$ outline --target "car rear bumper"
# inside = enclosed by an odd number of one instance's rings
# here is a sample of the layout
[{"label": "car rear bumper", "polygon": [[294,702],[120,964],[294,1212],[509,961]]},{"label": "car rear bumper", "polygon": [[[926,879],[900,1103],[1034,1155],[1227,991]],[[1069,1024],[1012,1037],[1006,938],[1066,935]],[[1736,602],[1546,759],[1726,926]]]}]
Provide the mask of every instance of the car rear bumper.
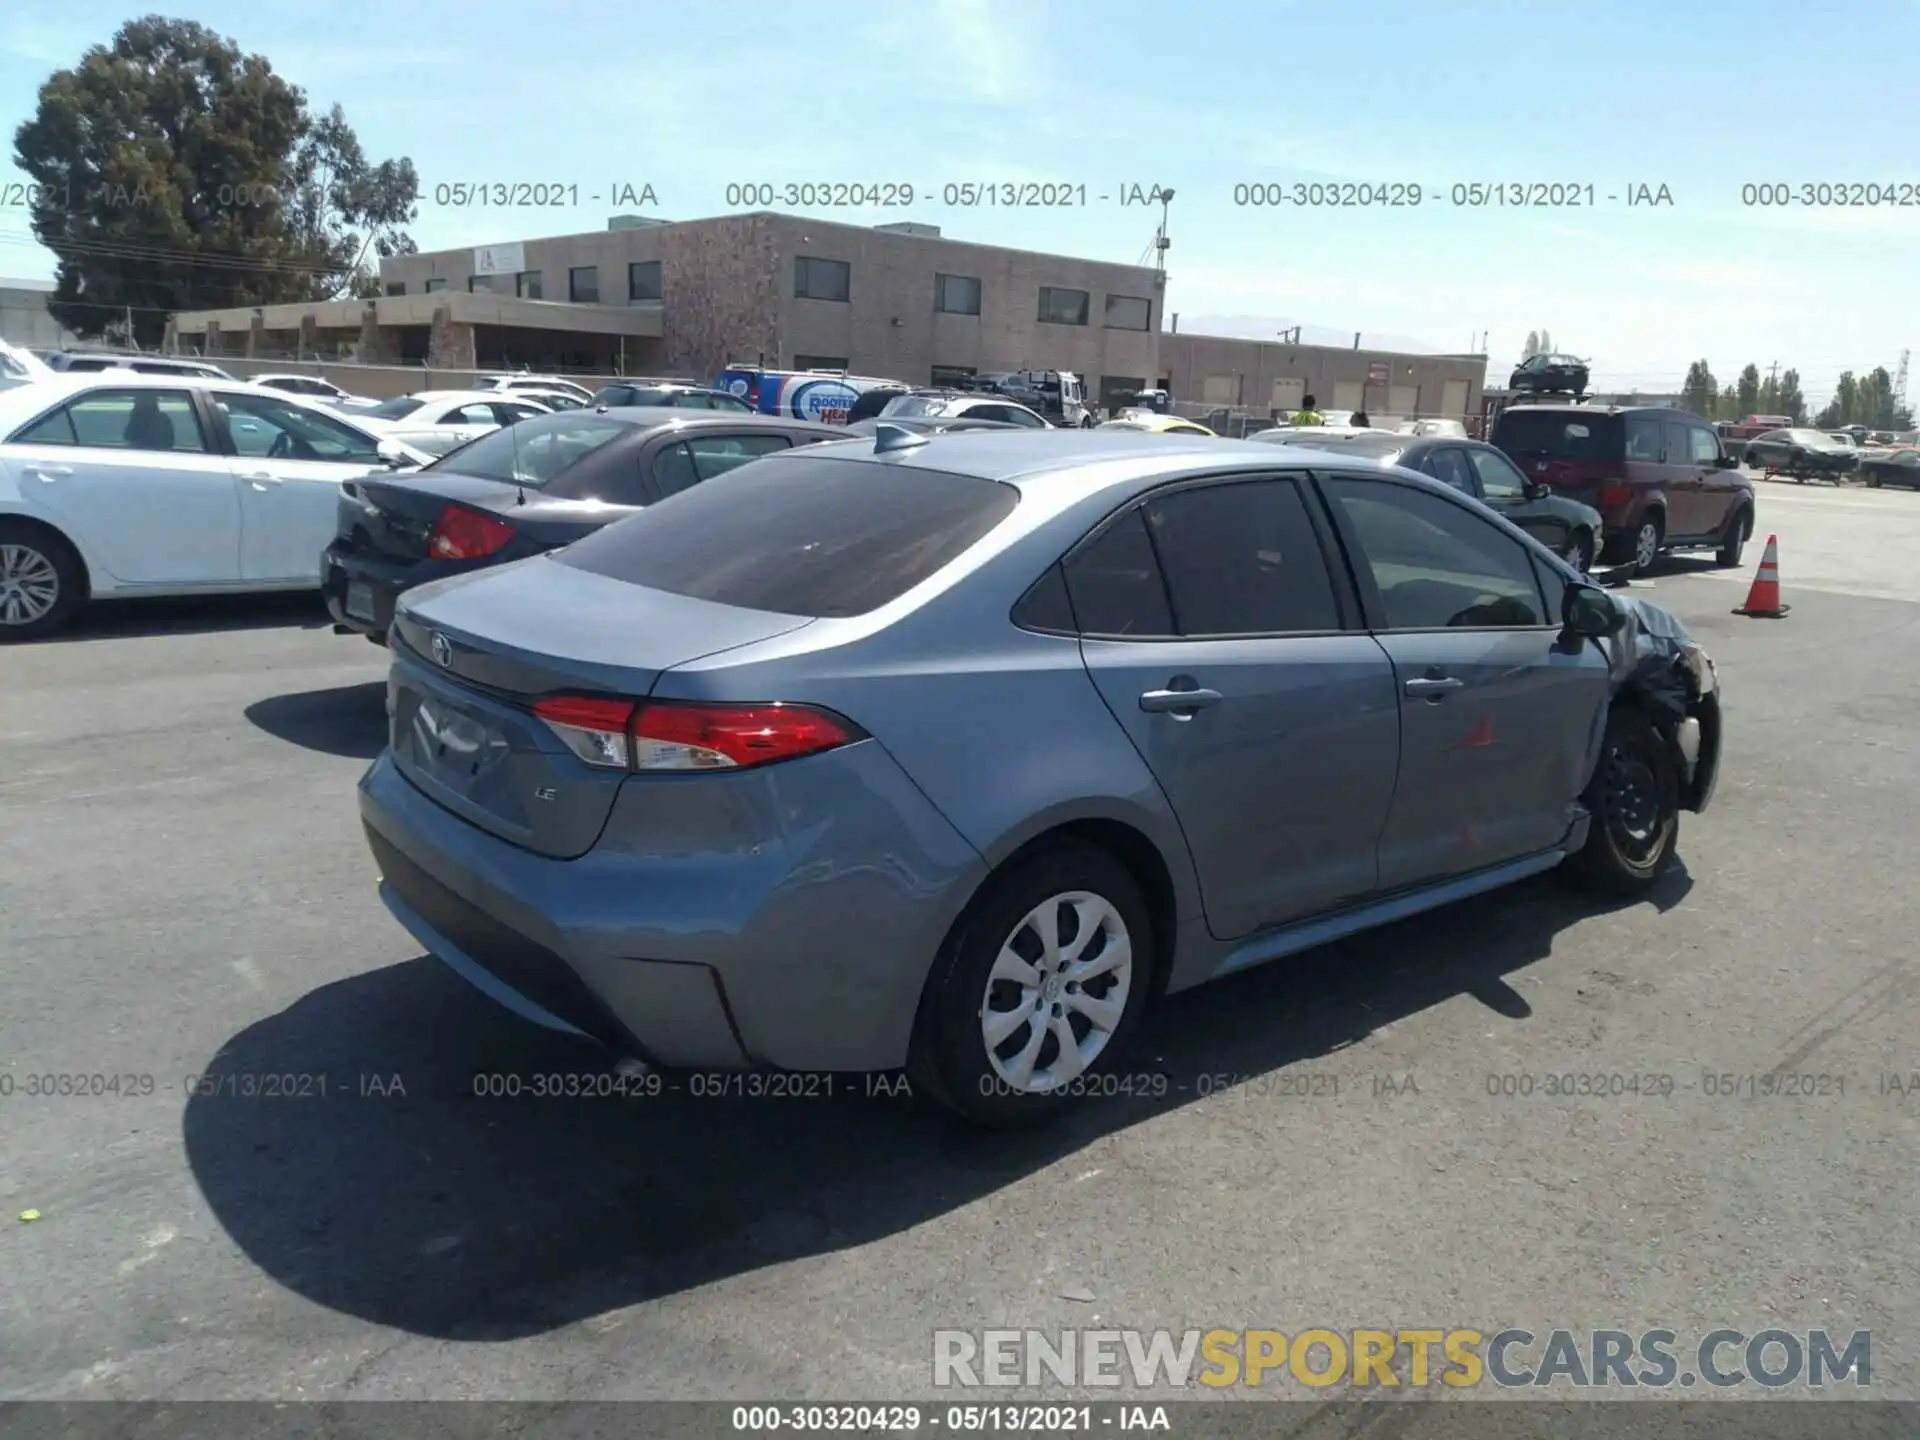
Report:
[{"label": "car rear bumper", "polygon": [[[348,548],[338,539],[323,552],[321,563],[321,588],[326,607],[337,626],[383,641],[400,595],[418,585],[485,566],[492,562],[451,562],[428,559],[412,560],[384,557]],[[350,589],[365,604],[364,613],[349,604]]]},{"label": "car rear bumper", "polygon": [[453,815],[415,788],[385,752],[359,782],[360,809],[389,910],[426,950],[524,1019],[590,1036],[614,1050],[671,1068],[891,1069],[904,1063],[925,977],[947,929],[984,874],[985,864],[874,741],[760,772],[629,779],[596,849],[574,861],[552,859],[512,845]]}]

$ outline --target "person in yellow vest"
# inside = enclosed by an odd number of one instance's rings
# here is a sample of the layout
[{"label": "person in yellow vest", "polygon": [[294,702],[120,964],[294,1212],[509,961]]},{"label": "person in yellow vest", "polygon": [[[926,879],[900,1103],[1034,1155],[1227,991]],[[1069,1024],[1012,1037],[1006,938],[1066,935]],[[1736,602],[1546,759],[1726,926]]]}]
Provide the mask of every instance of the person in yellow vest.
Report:
[{"label": "person in yellow vest", "polygon": [[1324,426],[1326,422],[1324,416],[1316,409],[1316,399],[1312,394],[1303,396],[1303,408],[1293,417],[1293,425],[1298,426]]}]

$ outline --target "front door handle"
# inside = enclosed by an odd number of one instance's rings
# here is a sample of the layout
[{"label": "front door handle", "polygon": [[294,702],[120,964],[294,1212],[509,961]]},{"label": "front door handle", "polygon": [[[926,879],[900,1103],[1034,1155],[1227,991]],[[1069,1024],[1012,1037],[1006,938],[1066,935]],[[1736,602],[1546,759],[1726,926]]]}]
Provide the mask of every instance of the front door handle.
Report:
[{"label": "front door handle", "polygon": [[248,473],[242,477],[248,483],[257,490],[265,490],[278,487],[284,483],[281,477],[267,472]]},{"label": "front door handle", "polygon": [[1144,692],[1139,698],[1140,709],[1152,713],[1171,713],[1182,719],[1194,711],[1219,703],[1223,698],[1222,693],[1210,689],[1194,688],[1190,689],[1167,689]]},{"label": "front door handle", "polygon": [[31,474],[44,481],[53,481],[70,477],[74,472],[69,466],[45,464],[30,464],[24,467],[26,473]]},{"label": "front door handle", "polygon": [[1464,681],[1454,677],[1427,677],[1412,679],[1405,682],[1404,688],[1406,695],[1437,701],[1446,694],[1464,687]]}]

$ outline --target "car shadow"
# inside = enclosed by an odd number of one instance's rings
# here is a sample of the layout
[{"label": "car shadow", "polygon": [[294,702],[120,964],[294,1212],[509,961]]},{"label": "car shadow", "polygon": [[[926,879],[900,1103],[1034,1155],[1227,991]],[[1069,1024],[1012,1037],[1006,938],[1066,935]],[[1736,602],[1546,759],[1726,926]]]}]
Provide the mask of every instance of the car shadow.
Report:
[{"label": "car shadow", "polygon": [[84,606],[68,626],[35,643],[46,645],[174,634],[195,634],[273,628],[319,629],[332,623],[316,593],[298,592],[281,594],[158,598],[137,600],[103,599]]},{"label": "car shadow", "polygon": [[376,759],[388,740],[385,679],[319,690],[272,696],[246,707],[245,717],[258,728],[286,742],[329,755],[368,760]]},{"label": "car shadow", "polygon": [[[204,1198],[229,1235],[266,1275],[311,1301],[392,1329],[457,1340],[515,1339],[767,1266],[861,1245],[935,1220],[1126,1128],[1205,1099],[1217,1075],[1268,1076],[1351,1047],[1379,1028],[1463,994],[1517,1025],[1534,1014],[1508,977],[1549,957],[1561,930],[1613,908],[1549,876],[1450,908],[1447,926],[1412,920],[1171,998],[1153,1019],[1127,1072],[1136,1093],[1087,1100],[1049,1127],[1009,1134],[974,1130],[911,1098],[900,1076],[814,1078],[789,1096],[752,1096],[750,1081],[663,1077],[661,1094],[581,1095],[616,1083],[604,1050],[521,1023],[426,956],[326,985],[235,1035],[209,1059],[182,1116],[185,1153]],[[1651,900],[1663,910],[1680,902],[1692,882],[1677,868]]]}]

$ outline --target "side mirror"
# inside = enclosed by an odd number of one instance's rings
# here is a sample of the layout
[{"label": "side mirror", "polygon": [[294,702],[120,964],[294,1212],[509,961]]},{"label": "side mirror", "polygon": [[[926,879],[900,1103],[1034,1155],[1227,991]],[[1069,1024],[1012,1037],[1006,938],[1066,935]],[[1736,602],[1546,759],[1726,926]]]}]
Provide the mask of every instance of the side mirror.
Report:
[{"label": "side mirror", "polygon": [[400,445],[393,440],[382,440],[377,443],[376,451],[388,469],[395,470],[409,467],[413,462]]},{"label": "side mirror", "polygon": [[1564,624],[1570,632],[1587,638],[1604,639],[1618,629],[1624,617],[1613,597],[1605,591],[1586,583],[1575,581],[1568,584],[1564,593],[1563,606]]},{"label": "side mirror", "polygon": [[1545,498],[1552,493],[1550,486],[1538,481],[1528,481],[1524,487],[1523,494],[1528,501],[1537,501]]},{"label": "side mirror", "polygon": [[1725,469],[1737,469],[1742,464],[1741,459],[1737,456],[1722,454],[1716,462],[1716,468]]}]

